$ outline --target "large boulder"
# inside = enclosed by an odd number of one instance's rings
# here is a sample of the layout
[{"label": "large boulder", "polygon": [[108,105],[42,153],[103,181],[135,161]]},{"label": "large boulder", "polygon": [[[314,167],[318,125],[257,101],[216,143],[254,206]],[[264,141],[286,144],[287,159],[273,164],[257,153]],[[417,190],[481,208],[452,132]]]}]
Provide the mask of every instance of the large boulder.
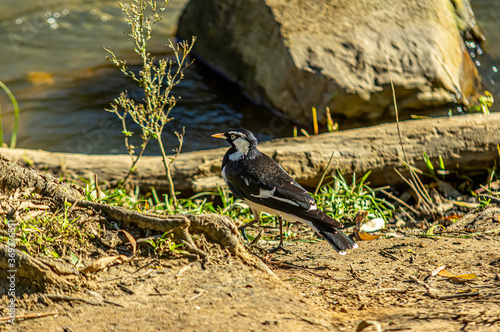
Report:
[{"label": "large boulder", "polygon": [[[455,102],[466,104],[468,99],[477,95],[480,88],[480,79],[462,39],[464,33],[482,38],[467,0],[373,0],[363,1],[341,0],[288,1],[278,0],[190,0],[179,20],[178,36],[189,40],[193,34],[198,37],[194,50],[198,58],[236,83],[255,101],[275,108],[302,122],[310,121],[312,106],[322,110],[328,105],[333,113],[353,117],[378,118],[393,107],[388,67],[396,88],[399,110],[418,109],[441,106]],[[320,122],[324,114],[319,114]]]}]

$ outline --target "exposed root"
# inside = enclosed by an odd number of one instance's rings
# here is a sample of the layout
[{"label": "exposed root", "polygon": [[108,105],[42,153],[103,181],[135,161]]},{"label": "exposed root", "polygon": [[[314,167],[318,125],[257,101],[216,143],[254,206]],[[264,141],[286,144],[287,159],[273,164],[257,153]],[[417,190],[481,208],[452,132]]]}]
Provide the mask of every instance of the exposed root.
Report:
[{"label": "exposed root", "polygon": [[[51,198],[59,204],[69,202],[81,207],[90,208],[102,212],[111,218],[125,225],[133,224],[138,227],[145,230],[153,230],[161,232],[170,232],[174,234],[176,242],[184,244],[184,249],[197,255],[201,258],[206,258],[209,254],[197,247],[190,234],[203,234],[208,239],[228,249],[231,254],[240,258],[245,264],[259,269],[277,278],[271,270],[256,257],[249,254],[239,240],[237,226],[231,218],[215,214],[197,215],[193,214],[177,215],[163,215],[145,214],[120,207],[82,200],[82,193],[77,189],[65,183],[61,183],[49,175],[42,175],[36,171],[18,166],[0,156],[0,189],[14,190],[12,189],[32,190],[44,196]],[[23,261],[26,270],[24,274],[27,278],[54,283],[62,283],[61,278],[48,265],[21,252],[17,251],[18,258]],[[0,259],[0,263],[3,268],[6,263],[8,247],[2,245],[4,255]]]},{"label": "exposed root", "polygon": [[[12,270],[13,275],[26,278],[40,285],[53,284],[69,287],[74,287],[76,284],[67,280],[70,278],[64,278],[59,275],[61,274],[70,274],[67,272],[72,271],[72,268],[61,262],[53,263],[50,265],[41,260],[28,255],[19,250],[10,247],[4,244],[0,243],[0,268],[9,274]],[[73,269],[74,275],[78,275],[80,273],[75,269]]]}]

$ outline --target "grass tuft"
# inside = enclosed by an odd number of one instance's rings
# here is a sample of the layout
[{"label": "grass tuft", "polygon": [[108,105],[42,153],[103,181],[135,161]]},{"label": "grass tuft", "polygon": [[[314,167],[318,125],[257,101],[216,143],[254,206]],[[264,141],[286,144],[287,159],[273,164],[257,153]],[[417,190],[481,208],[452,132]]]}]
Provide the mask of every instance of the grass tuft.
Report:
[{"label": "grass tuft", "polygon": [[318,195],[314,196],[317,202],[318,206],[322,207],[323,211],[335,219],[346,222],[351,222],[355,217],[358,211],[362,210],[367,212],[370,219],[377,218],[383,218],[387,223],[387,219],[391,217],[395,207],[389,202],[376,196],[376,190],[369,187],[366,181],[371,172],[366,173],[361,179],[357,180],[354,173],[352,182],[348,183],[340,171],[337,176],[333,176],[333,186],[327,185],[321,188]]}]

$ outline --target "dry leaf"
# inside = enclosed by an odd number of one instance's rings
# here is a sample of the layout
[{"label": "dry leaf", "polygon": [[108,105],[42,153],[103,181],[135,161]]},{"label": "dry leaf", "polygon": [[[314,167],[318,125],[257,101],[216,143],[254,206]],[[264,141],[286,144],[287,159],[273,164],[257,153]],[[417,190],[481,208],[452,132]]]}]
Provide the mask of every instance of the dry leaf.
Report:
[{"label": "dry leaf", "polygon": [[467,274],[455,275],[444,269],[437,274],[440,276],[460,282],[464,282],[468,280],[472,280],[478,278],[478,276],[474,273]]},{"label": "dry leaf", "polygon": [[446,265],[439,265],[438,267],[431,272],[431,276],[433,276],[437,275],[446,268]]},{"label": "dry leaf", "polygon": [[360,240],[365,241],[371,241],[376,239],[380,237],[380,235],[373,235],[364,231],[365,230],[361,230],[359,233],[359,236]]},{"label": "dry leaf", "polygon": [[130,260],[129,259],[128,257],[124,255],[118,255],[116,256],[111,256],[103,257],[97,260],[83,270],[81,271],[84,273],[92,273],[100,271],[112,265],[122,264]]},{"label": "dry leaf", "polygon": [[137,243],[134,237],[127,231],[122,229],[121,232],[125,235],[129,242],[132,246],[133,251],[131,252],[135,255],[137,248]]}]

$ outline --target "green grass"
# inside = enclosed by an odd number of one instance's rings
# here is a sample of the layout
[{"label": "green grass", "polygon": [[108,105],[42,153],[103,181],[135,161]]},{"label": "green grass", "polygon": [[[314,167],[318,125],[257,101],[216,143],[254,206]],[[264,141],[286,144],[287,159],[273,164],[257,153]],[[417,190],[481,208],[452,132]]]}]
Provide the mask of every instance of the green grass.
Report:
[{"label": "green grass", "polygon": [[347,222],[352,222],[357,212],[361,210],[368,212],[367,219],[382,218],[387,222],[387,218],[391,217],[395,207],[389,202],[376,196],[376,190],[371,188],[367,185],[366,181],[371,172],[366,173],[361,179],[356,180],[356,174],[353,175],[352,183],[348,183],[340,171],[337,176],[332,176],[332,181],[328,184],[322,187],[319,192],[315,197],[318,205],[325,213],[340,221]]},{"label": "green grass", "polygon": [[[69,210],[72,204],[66,203],[65,207],[52,213],[49,211],[40,211],[41,213],[33,217],[24,219],[20,218],[19,224],[16,229],[17,241],[17,246],[29,254],[38,254],[56,257],[60,257],[68,248],[82,247],[86,247],[90,245],[89,241],[95,236],[85,228],[85,222],[78,217],[69,217]],[[100,225],[96,222],[93,226],[95,231],[100,231]],[[1,236],[0,241],[6,243],[9,238]],[[4,223],[7,228],[8,221],[5,218]],[[35,208],[29,212],[37,212]]]},{"label": "green grass", "polygon": [[[253,220],[253,216],[248,206],[240,200],[235,198],[225,187],[213,192],[202,192],[187,198],[178,198],[178,203],[175,207],[171,199],[167,194],[160,197],[154,189],[149,193],[142,195],[137,187],[133,192],[122,189],[114,189],[107,192],[99,201],[107,204],[123,206],[133,210],[155,212],[169,214],[190,213],[198,214],[213,213],[224,215],[245,222]],[[320,209],[334,218],[343,221],[351,222],[359,210],[367,211],[369,219],[379,217],[385,220],[393,215],[394,206],[385,200],[376,196],[376,190],[369,187],[366,181],[370,173],[365,174],[362,178],[357,181],[355,175],[349,184],[340,172],[337,176],[333,176],[331,183],[322,187],[317,195],[314,195]],[[93,185],[87,185],[86,194],[88,199],[94,200]],[[269,224],[274,215],[267,218],[263,216],[263,224]],[[290,237],[295,236],[290,233]]]},{"label": "green grass", "polygon": [[[34,217],[28,217],[20,221],[17,231],[18,245],[29,254],[38,254],[59,257],[63,255],[75,255],[79,248],[88,247],[96,232],[101,234],[101,227],[99,222],[86,219],[73,212],[71,204],[67,203],[63,207],[54,212],[43,210],[38,212],[34,209],[27,211],[27,217],[31,213]],[[131,191],[123,189],[110,189],[101,194],[102,198],[96,199],[95,187],[91,180],[86,182],[85,195],[88,200],[120,206],[142,212],[165,214],[172,214],[189,213],[198,214],[213,213],[227,216],[245,223],[254,219],[250,209],[240,200],[231,195],[227,189],[219,189],[213,192],[202,192],[187,198],[178,198],[178,204],[174,205],[169,195],[160,195],[154,190],[146,194],[141,194],[139,187]],[[352,222],[356,213],[360,210],[365,210],[371,218],[380,217],[386,219],[392,215],[393,207],[390,203],[376,196],[376,190],[370,188],[366,183],[369,173],[358,180],[354,177],[351,183],[347,182],[340,172],[332,178],[333,182],[322,187],[318,195],[315,195],[319,207],[326,213],[343,222]],[[155,253],[161,256],[166,253],[179,253],[183,252],[175,242],[171,234],[154,235],[142,241],[152,247]],[[291,223],[285,223],[284,239],[293,240],[303,240],[303,237],[290,228]],[[274,216],[263,214],[261,226],[268,227],[273,227],[276,221]],[[0,237],[0,241],[6,242],[8,238]],[[272,237],[263,237],[268,239]]]}]

